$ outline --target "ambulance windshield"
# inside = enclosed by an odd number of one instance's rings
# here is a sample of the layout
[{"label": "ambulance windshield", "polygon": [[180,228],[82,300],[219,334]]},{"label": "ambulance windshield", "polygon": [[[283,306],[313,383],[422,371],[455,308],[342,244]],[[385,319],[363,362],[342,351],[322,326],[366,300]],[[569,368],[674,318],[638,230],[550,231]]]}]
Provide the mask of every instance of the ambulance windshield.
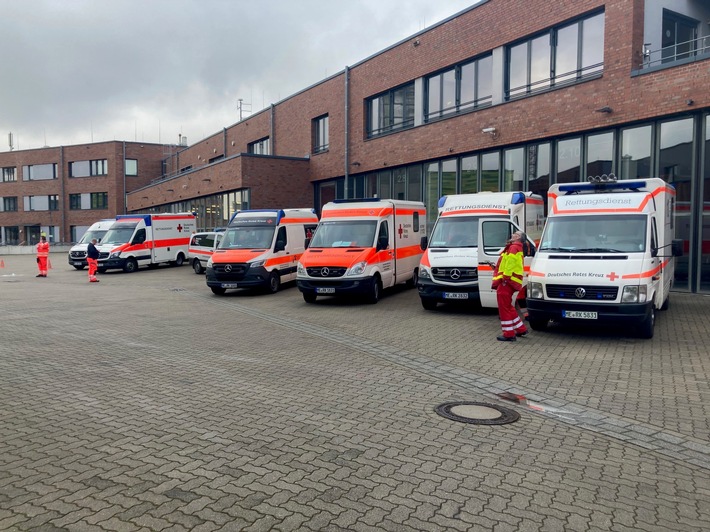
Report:
[{"label": "ambulance windshield", "polygon": [[267,225],[243,225],[228,228],[220,242],[219,249],[267,249],[271,248],[275,228],[273,224]]},{"label": "ambulance windshield", "polygon": [[366,248],[374,247],[375,231],[377,224],[377,220],[345,220],[343,221],[322,221],[318,226],[309,247],[314,248],[362,247]]},{"label": "ambulance windshield", "polygon": [[81,244],[88,244],[91,240],[95,238],[100,243],[103,239],[107,231],[105,230],[89,230],[84,233],[81,239],[78,243]]},{"label": "ambulance windshield", "polygon": [[430,240],[429,247],[452,248],[477,248],[479,217],[458,216],[456,217],[440,217],[437,221]]},{"label": "ambulance windshield", "polygon": [[647,243],[647,217],[643,215],[581,215],[579,216],[557,216],[549,217],[542,238],[539,251],[579,253],[628,253],[645,252]]},{"label": "ambulance windshield", "polygon": [[130,241],[130,240],[138,223],[116,223],[107,231],[101,243],[104,244],[122,244]]}]

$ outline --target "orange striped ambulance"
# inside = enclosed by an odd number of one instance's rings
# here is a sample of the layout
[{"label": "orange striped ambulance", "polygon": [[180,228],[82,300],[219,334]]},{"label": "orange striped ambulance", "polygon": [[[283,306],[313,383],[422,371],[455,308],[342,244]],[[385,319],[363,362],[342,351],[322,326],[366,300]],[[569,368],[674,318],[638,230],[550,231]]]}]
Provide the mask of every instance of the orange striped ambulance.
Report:
[{"label": "orange striped ambulance", "polygon": [[206,269],[206,284],[215,295],[223,295],[228,289],[259,288],[271,293],[276,293],[283,283],[295,280],[298,260],[305,249],[306,239],[310,237],[318,224],[318,218],[313,209],[265,209],[239,211],[233,215],[218,247],[207,262]]},{"label": "orange striped ambulance", "polygon": [[527,299],[530,326],[535,330],[543,330],[548,327],[550,320],[598,325],[605,323],[634,326],[640,338],[652,338],[657,310],[665,310],[669,304],[669,293],[674,275],[674,258],[683,254],[682,240],[674,239],[676,189],[659,178],[618,180],[611,174],[591,178],[589,183],[552,184],[548,192],[548,216],[540,245],[530,268]]},{"label": "orange striped ambulance", "polygon": [[314,236],[298,263],[297,285],[307,303],[314,303],[318,296],[359,296],[374,304],[380,299],[383,289],[402,283],[415,287],[422,252],[422,237],[426,237],[426,209],[422,202],[373,198],[369,199],[336,200],[323,206],[320,220]]}]

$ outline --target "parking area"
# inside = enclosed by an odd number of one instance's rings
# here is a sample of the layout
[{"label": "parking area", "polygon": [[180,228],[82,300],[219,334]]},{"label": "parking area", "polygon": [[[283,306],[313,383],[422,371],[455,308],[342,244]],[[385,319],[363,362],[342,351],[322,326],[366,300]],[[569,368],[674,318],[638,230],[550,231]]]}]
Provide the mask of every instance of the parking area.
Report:
[{"label": "parking area", "polygon": [[[710,348],[710,297],[672,292],[670,309],[659,314],[654,339],[641,341],[625,330],[550,329],[510,343],[496,342],[499,326],[496,313],[456,307],[425,311],[415,290],[390,290],[377,305],[321,298],[307,305],[294,285],[271,296],[237,291],[216,297],[189,266],[100,274],[100,283],[89,284],[86,271],[71,269],[64,254],[51,254],[49,277],[36,279],[35,256],[4,256],[0,282],[0,530],[678,530],[710,530]],[[435,407],[450,401],[481,402],[513,409],[521,419],[506,425],[461,424],[438,415]],[[518,397],[517,403],[500,397],[505,392]]]}]

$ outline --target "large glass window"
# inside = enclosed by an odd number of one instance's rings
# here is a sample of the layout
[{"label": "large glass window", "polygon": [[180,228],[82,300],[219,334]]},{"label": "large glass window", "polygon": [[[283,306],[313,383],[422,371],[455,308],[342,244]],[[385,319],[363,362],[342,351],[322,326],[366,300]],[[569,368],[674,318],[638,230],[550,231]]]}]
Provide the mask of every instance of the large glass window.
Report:
[{"label": "large glass window", "polygon": [[108,165],[106,159],[97,160],[75,161],[69,163],[69,177],[85,177],[107,175],[108,173]]},{"label": "large glass window", "polygon": [[527,189],[546,198],[550,183],[551,164],[550,151],[550,143],[543,143],[528,146],[527,150],[528,180],[528,185]]},{"label": "large glass window", "polygon": [[437,211],[438,201],[440,197],[439,190],[439,162],[430,163],[425,166],[426,170],[426,194],[425,203],[427,211],[427,227],[432,228],[438,213]]},{"label": "large glass window", "polygon": [[427,93],[427,99],[426,120],[432,120],[490,104],[492,99],[492,55],[487,55],[481,58],[459,65],[440,73],[428,77],[426,81]]},{"label": "large glass window", "polygon": [[1,206],[3,211],[17,211],[17,197],[16,196],[12,197],[3,197]]},{"label": "large glass window", "polygon": [[552,29],[525,41],[507,47],[507,84],[506,97],[510,99],[549,89],[552,84],[568,83],[581,80],[591,75],[597,75],[603,71],[604,30],[604,13],[599,13],[590,17]]},{"label": "large glass window", "polygon": [[620,175],[622,179],[630,179],[651,177],[652,126],[648,125],[639,127],[627,129],[622,131],[621,145],[621,158]]},{"label": "large glass window", "polygon": [[441,167],[441,196],[446,195],[452,195],[457,193],[457,159],[442,160]]},{"label": "large glass window", "polygon": [[422,165],[412,165],[407,168],[407,176],[408,182],[407,186],[408,194],[407,199],[413,201],[422,201]]},{"label": "large glass window", "polygon": [[57,163],[51,163],[49,164],[31,165],[23,166],[23,181],[40,180],[49,180],[56,179],[57,175]]},{"label": "large glass window", "polygon": [[586,176],[598,176],[612,173],[613,169],[613,144],[614,134],[610,132],[594,135],[589,135],[586,140]]},{"label": "large glass window", "polygon": [[581,138],[565,139],[557,142],[557,183],[562,183],[579,182],[581,179]]},{"label": "large glass window", "polygon": [[248,144],[247,149],[249,154],[270,155],[270,147],[269,138],[267,137]]},{"label": "large glass window", "polygon": [[525,156],[524,149],[522,147],[518,148],[505,150],[504,155],[503,187],[503,191],[519,191],[524,190],[524,175],[525,165],[524,160]]},{"label": "large glass window", "polygon": [[313,120],[312,127],[313,143],[312,150],[314,154],[324,152],[329,149],[329,115],[324,115]]},{"label": "large glass window", "polygon": [[414,123],[414,102],[415,98],[414,83],[410,83],[367,100],[368,116],[367,132],[369,137],[376,136],[402,129],[413,127]]},{"label": "large glass window", "polygon": [[108,192],[98,192],[96,193],[91,193],[91,209],[108,209]]},{"label": "large glass window", "polygon": [[478,156],[470,156],[462,158],[461,163],[461,193],[474,193],[478,192]]},{"label": "large glass window", "polygon": [[481,155],[481,191],[485,191],[498,192],[500,189],[500,161],[499,152],[489,152]]},{"label": "large glass window", "polygon": [[704,119],[704,148],[703,153],[704,157],[703,174],[700,184],[701,184],[701,217],[700,238],[701,242],[700,255],[700,273],[699,290],[703,292],[710,292],[710,114]]},{"label": "large glass window", "polygon": [[687,58],[695,53],[698,31],[699,21],[689,18],[669,10],[663,9],[662,34],[661,40],[662,50],[661,54],[663,63],[671,62]]},{"label": "large glass window", "polygon": [[378,197],[384,199],[392,199],[391,170],[383,170],[378,172]]},{"label": "large glass window", "polygon": [[81,194],[70,194],[69,197],[69,209],[72,210],[80,210],[81,208]]},{"label": "large glass window", "polygon": [[2,170],[2,182],[15,182],[16,180],[16,167],[3,167]]},{"label": "large glass window", "polygon": [[406,200],[407,182],[407,173],[406,168],[403,167],[393,170],[393,199]]}]

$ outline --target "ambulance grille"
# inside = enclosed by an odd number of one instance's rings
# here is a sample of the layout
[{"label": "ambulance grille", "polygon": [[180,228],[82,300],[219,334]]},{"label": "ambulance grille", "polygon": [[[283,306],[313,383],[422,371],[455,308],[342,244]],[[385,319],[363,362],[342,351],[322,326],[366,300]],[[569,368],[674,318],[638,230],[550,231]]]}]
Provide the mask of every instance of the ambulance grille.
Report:
[{"label": "ambulance grille", "polygon": [[86,257],[86,252],[84,251],[71,251],[70,253],[70,257],[76,259],[81,259]]},{"label": "ambulance grille", "polygon": [[100,252],[99,256],[99,260],[109,259],[109,253],[107,252]]},{"label": "ambulance grille", "polygon": [[322,265],[318,267],[311,267],[307,268],[307,272],[310,277],[317,278],[335,278],[344,276],[347,268],[341,267],[329,266],[323,267]]},{"label": "ambulance grille", "polygon": [[452,283],[466,283],[478,280],[478,272],[477,268],[468,267],[456,268],[455,267],[445,268],[437,267],[439,268],[432,268],[432,275],[435,280]]},{"label": "ambulance grille", "polygon": [[613,286],[609,287],[599,286],[573,285],[554,285],[547,285],[546,289],[548,298],[578,300],[616,300],[618,292],[618,287]]},{"label": "ambulance grille", "polygon": [[245,263],[220,263],[218,264],[213,264],[213,270],[217,278],[222,281],[229,280],[242,280],[250,266]]}]

